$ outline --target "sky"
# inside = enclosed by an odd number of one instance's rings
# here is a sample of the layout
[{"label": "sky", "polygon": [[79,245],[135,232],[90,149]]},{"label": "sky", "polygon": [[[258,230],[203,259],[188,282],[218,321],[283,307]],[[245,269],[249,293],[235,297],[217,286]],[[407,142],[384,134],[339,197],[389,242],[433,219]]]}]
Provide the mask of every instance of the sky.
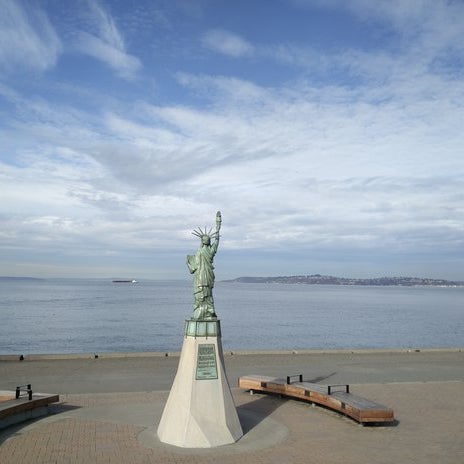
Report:
[{"label": "sky", "polygon": [[200,241],[191,232],[198,227],[214,227],[216,211],[222,211],[221,241],[215,260],[216,278],[320,274],[351,277],[410,276],[464,280],[464,2],[460,0],[127,0],[0,0],[0,275],[44,277],[122,277],[142,279],[190,279],[184,257],[197,249]]}]

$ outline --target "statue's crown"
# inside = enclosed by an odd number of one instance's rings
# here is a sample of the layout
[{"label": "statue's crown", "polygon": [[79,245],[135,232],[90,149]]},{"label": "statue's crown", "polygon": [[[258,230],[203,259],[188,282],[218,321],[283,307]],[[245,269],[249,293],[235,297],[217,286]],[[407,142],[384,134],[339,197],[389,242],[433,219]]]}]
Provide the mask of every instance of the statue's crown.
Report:
[{"label": "statue's crown", "polygon": [[212,232],[212,228],[211,227],[208,231],[206,227],[203,229],[199,228],[193,231],[192,230],[192,234],[200,238],[201,239],[206,238],[206,237],[210,239],[215,237],[217,236],[217,232]]}]

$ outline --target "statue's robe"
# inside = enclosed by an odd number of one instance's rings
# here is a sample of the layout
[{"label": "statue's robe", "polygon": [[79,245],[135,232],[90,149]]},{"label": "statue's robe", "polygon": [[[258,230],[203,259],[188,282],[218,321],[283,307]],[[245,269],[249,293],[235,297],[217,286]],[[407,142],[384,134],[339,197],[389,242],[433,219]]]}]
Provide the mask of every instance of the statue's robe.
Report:
[{"label": "statue's robe", "polygon": [[194,315],[200,317],[212,316],[215,315],[213,295],[213,290],[215,278],[214,271],[213,260],[217,250],[218,242],[216,241],[212,246],[204,245],[197,250],[196,255],[187,255],[187,263],[190,273],[192,273],[194,278],[194,301],[195,299]]}]

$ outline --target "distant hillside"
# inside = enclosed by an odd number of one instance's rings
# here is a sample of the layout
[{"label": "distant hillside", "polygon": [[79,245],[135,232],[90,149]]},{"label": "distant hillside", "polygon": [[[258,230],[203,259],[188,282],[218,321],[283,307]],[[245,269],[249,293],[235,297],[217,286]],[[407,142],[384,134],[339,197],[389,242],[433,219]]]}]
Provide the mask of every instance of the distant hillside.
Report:
[{"label": "distant hillside", "polygon": [[442,279],[435,279],[411,277],[387,277],[364,279],[358,279],[341,277],[325,276],[318,274],[313,275],[288,276],[268,277],[239,277],[235,279],[224,281],[227,282],[253,283],[276,283],[295,284],[342,285],[377,286],[464,286],[464,282],[454,281],[450,281]]},{"label": "distant hillside", "polygon": [[44,279],[29,277],[22,277],[4,276],[0,276],[0,281],[39,281],[44,280]]}]

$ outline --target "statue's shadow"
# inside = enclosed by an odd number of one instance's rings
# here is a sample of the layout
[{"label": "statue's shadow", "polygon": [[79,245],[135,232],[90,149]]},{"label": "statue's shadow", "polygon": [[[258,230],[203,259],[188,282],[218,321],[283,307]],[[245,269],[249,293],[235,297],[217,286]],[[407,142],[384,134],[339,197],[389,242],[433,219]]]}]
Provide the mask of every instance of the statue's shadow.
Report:
[{"label": "statue's shadow", "polygon": [[271,416],[273,412],[284,404],[288,400],[277,395],[267,394],[264,396],[255,393],[254,398],[250,395],[252,399],[248,402],[237,407],[237,410],[244,435],[248,434],[252,430],[258,426],[264,421]]}]

